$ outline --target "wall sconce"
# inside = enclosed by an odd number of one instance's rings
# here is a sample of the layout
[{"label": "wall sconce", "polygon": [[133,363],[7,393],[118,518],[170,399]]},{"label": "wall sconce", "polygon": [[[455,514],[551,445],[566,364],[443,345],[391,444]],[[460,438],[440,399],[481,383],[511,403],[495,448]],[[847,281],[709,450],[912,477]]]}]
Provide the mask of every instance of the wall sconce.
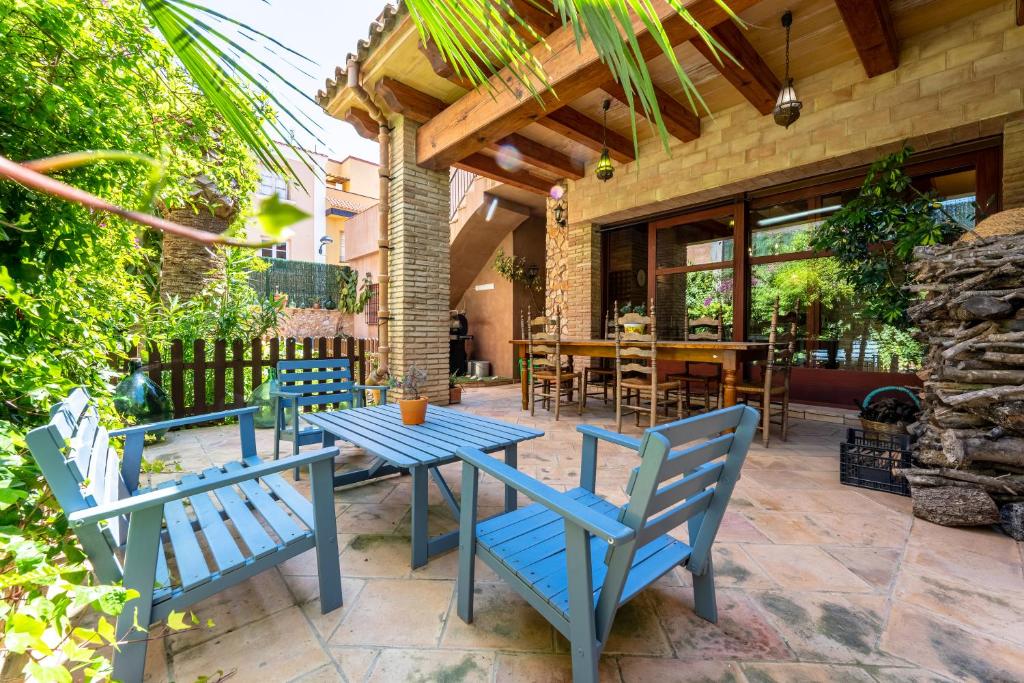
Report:
[{"label": "wall sconce", "polygon": [[539,268],[536,264],[531,264],[526,270],[526,277],[531,281],[535,281],[539,274]]},{"label": "wall sconce", "polygon": [[790,36],[793,17],[792,12],[788,10],[782,16],[781,22],[786,31],[785,76],[773,113],[774,120],[777,124],[787,128],[800,117],[802,103],[797,97],[793,84],[793,80],[790,76]]},{"label": "wall sconce", "polygon": [[552,216],[557,226],[563,228],[567,226],[568,222],[568,212],[566,194],[567,196],[567,188],[563,182],[559,182],[556,186],[552,188],[551,197],[554,201],[552,208]]}]

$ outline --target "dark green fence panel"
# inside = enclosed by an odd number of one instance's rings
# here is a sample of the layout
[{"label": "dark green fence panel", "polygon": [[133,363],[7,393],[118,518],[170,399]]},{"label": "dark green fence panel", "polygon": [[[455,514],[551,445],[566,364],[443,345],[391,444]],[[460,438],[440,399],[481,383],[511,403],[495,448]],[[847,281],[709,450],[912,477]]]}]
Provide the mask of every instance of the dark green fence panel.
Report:
[{"label": "dark green fence panel", "polygon": [[277,294],[284,294],[288,296],[289,306],[300,308],[311,308],[318,304],[325,308],[335,308],[339,300],[340,284],[344,275],[351,270],[346,266],[271,258],[264,258],[270,267],[266,271],[251,273],[250,278],[250,285],[264,296],[271,297]]}]

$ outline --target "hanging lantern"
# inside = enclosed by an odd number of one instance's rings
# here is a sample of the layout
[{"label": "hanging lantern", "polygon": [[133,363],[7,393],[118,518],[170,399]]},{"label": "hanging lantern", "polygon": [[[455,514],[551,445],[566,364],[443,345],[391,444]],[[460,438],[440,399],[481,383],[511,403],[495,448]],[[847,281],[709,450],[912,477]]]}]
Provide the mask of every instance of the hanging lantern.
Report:
[{"label": "hanging lantern", "polygon": [[559,227],[565,227],[567,224],[566,208],[565,208],[563,200],[559,200],[555,205],[553,210],[554,220]]},{"label": "hanging lantern", "polygon": [[610,99],[606,99],[603,103],[604,116],[603,133],[603,148],[595,172],[596,177],[602,181],[606,181],[612,178],[614,174],[614,170],[607,146],[607,113],[610,106]]},{"label": "hanging lantern", "polygon": [[781,22],[786,31],[785,78],[773,112],[773,116],[776,123],[787,128],[800,117],[802,103],[797,97],[793,84],[793,80],[790,76],[790,38],[792,22],[792,12],[787,10],[782,17]]}]

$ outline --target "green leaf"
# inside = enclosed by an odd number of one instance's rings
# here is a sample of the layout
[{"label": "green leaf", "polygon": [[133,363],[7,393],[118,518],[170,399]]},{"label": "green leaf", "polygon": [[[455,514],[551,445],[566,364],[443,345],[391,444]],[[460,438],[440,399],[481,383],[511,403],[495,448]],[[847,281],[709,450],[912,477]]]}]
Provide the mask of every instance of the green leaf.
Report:
[{"label": "green leaf", "polygon": [[261,201],[258,213],[256,215],[265,233],[273,239],[284,240],[291,236],[291,232],[284,229],[311,216],[293,204],[281,201],[276,194],[267,197]]},{"label": "green leaf", "polygon": [[185,613],[175,611],[171,611],[168,616],[166,622],[167,626],[171,629],[177,631],[183,630],[189,628],[190,626],[185,620]]}]

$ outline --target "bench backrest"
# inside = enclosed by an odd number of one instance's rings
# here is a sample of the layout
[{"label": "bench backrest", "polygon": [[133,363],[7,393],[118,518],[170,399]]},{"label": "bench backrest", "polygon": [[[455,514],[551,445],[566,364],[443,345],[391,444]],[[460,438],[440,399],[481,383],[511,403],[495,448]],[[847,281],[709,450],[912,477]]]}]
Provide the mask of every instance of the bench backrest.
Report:
[{"label": "bench backrest", "polygon": [[[97,410],[85,388],[77,388],[63,401],[52,408],[49,423],[32,430],[26,438],[30,450],[62,510],[68,513],[123,499],[130,495],[122,475],[119,454],[110,446],[108,430],[99,423]],[[114,550],[124,544],[127,526],[123,518],[110,519],[103,527],[96,525],[76,528],[76,533],[100,580],[106,582],[121,580],[121,567]]]},{"label": "bench backrest", "polygon": [[310,406],[337,406],[344,403],[353,408],[356,396],[350,362],[348,358],[321,358],[304,360],[285,360],[278,363],[278,378],[282,391],[299,394],[298,405],[301,409]]},{"label": "bench backrest", "polygon": [[687,567],[696,575],[704,574],[713,543],[760,418],[758,411],[750,406],[735,406],[645,430],[639,454],[643,462],[631,473],[627,488],[630,499],[620,514],[620,521],[636,531],[636,542],[610,548],[606,558],[608,570],[598,606],[598,623],[610,625],[636,553],[643,553],[645,546],[684,523],[688,523],[689,541],[692,551]]}]

